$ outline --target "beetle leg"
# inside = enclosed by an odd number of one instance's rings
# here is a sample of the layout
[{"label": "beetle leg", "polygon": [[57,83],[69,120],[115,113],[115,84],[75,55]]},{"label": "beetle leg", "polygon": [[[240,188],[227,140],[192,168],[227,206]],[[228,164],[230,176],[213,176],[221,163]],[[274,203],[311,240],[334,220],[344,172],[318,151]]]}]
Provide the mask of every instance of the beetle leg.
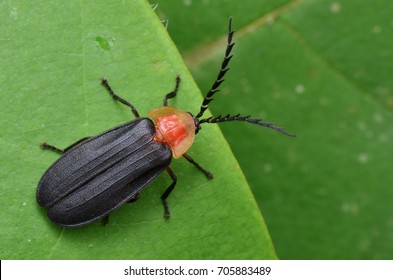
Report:
[{"label": "beetle leg", "polygon": [[106,226],[109,222],[109,215],[105,216],[104,216],[101,221],[102,223],[102,225]]},{"label": "beetle leg", "polygon": [[[106,226],[109,222],[109,215],[105,216],[104,216],[101,221],[102,223],[102,225]],[[134,202],[139,199],[140,195],[139,197],[139,193],[136,193],[138,194],[134,194],[136,195],[128,201],[127,202],[127,203],[131,203]]]},{"label": "beetle leg", "polygon": [[47,144],[46,142],[39,145],[45,149],[49,149],[58,153],[62,154],[64,153],[75,146],[88,139],[91,138],[90,135],[89,137],[85,137],[77,141],[64,149],[60,149],[52,145]]},{"label": "beetle leg", "polygon": [[140,118],[139,114],[134,106],[130,103],[116,94],[114,92],[106,79],[102,78],[101,81],[102,85],[107,89],[109,93],[112,97],[114,99],[129,107],[136,118]]},{"label": "beetle leg", "polygon": [[169,166],[166,170],[173,181],[172,182],[162,195],[161,198],[164,208],[164,217],[165,219],[169,219],[170,215],[168,205],[166,200],[174,188],[176,184],[177,180],[177,178],[176,176],[170,167]]},{"label": "beetle leg", "polygon": [[137,201],[140,197],[139,192],[135,194],[131,199],[126,202],[128,203],[132,203]]},{"label": "beetle leg", "polygon": [[202,171],[209,180],[213,179],[213,174],[205,169],[203,168],[188,155],[187,154],[183,154],[183,156],[186,160],[192,164],[201,171]]},{"label": "beetle leg", "polygon": [[176,79],[176,84],[174,90],[169,93],[165,95],[163,102],[163,106],[168,106],[168,99],[174,98],[177,94],[178,89],[180,84],[181,78],[180,80],[180,76],[177,76]]}]

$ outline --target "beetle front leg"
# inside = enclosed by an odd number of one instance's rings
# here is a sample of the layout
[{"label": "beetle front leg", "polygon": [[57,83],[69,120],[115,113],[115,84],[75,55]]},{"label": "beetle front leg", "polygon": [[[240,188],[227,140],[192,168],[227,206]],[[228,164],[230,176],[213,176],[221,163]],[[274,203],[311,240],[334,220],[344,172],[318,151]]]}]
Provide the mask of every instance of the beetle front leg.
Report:
[{"label": "beetle front leg", "polygon": [[130,108],[135,117],[138,118],[140,117],[138,112],[136,108],[130,103],[116,94],[114,92],[108,82],[107,79],[102,78],[101,81],[101,83],[107,90],[114,100],[118,101]]},{"label": "beetle front leg", "polygon": [[177,94],[178,89],[180,84],[181,78],[180,80],[180,76],[177,76],[176,79],[176,84],[174,90],[169,93],[165,95],[163,102],[163,106],[168,106],[168,99],[174,98]]},{"label": "beetle front leg", "polygon": [[54,151],[58,153],[63,154],[70,149],[79,144],[92,137],[90,137],[89,135],[89,137],[85,137],[77,141],[64,149],[60,149],[52,145],[50,145],[45,142],[41,144],[40,145],[41,148],[48,149]]},{"label": "beetle front leg", "polygon": [[173,181],[172,182],[162,195],[161,198],[164,208],[164,217],[165,219],[169,219],[170,215],[168,205],[166,200],[174,188],[177,182],[177,178],[176,176],[170,167],[169,166],[166,170]]},{"label": "beetle front leg", "polygon": [[186,160],[192,164],[198,169],[204,173],[206,177],[210,180],[213,179],[213,174],[205,169],[203,168],[188,155],[187,154],[183,154],[183,156]]}]

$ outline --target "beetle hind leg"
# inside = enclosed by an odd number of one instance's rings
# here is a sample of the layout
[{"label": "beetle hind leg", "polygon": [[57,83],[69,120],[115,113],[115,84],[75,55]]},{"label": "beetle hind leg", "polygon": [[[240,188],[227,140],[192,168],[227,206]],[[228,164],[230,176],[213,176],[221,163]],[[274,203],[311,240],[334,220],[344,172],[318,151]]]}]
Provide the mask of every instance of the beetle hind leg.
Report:
[{"label": "beetle hind leg", "polygon": [[[101,220],[102,225],[105,226],[109,224],[109,215],[105,215],[107,216],[104,216]],[[139,193],[136,193],[131,199],[126,202],[128,203],[132,203],[136,201],[140,198]]]},{"label": "beetle hind leg", "polygon": [[91,138],[90,135],[89,137],[85,137],[77,141],[64,149],[61,149],[49,144],[45,142],[41,144],[40,143],[40,147],[44,149],[48,149],[54,151],[58,153],[63,154],[68,151],[68,150],[90,138]]},{"label": "beetle hind leg", "polygon": [[101,221],[102,225],[105,226],[109,224],[109,215],[105,216],[104,216]]},{"label": "beetle hind leg", "polygon": [[64,152],[64,150],[58,148],[52,145],[50,145],[45,142],[41,144],[40,145],[41,148],[51,150],[60,154],[63,154]]},{"label": "beetle hind leg", "polygon": [[135,194],[132,198],[127,201],[127,203],[132,203],[137,201],[140,197],[140,196],[139,192]]}]

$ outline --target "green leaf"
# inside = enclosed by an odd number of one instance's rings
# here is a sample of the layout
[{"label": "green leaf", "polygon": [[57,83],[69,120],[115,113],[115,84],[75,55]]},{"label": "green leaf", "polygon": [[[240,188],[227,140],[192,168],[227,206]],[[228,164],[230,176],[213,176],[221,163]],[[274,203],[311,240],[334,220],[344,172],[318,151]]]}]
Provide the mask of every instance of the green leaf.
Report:
[{"label": "green leaf", "polygon": [[[184,7],[169,7],[168,1],[159,1],[162,15],[170,19],[169,31],[178,45],[185,41],[180,47],[201,89],[208,89],[216,71],[212,68],[220,59],[217,42],[225,33],[226,20],[231,14],[237,34],[231,67],[221,92],[210,106],[215,115],[230,112],[248,114],[273,122],[298,135],[297,139],[290,139],[271,131],[265,131],[249,125],[224,124],[220,126],[243,170],[264,215],[279,257],[285,259],[390,259],[393,248],[392,228],[393,224],[393,178],[391,174],[393,123],[393,88],[392,13],[393,3],[387,0],[371,1],[331,1],[325,0],[279,1],[247,1],[247,7],[254,7],[245,11],[242,1],[182,1],[191,4]],[[177,34],[186,25],[188,30],[199,30],[198,34]],[[197,38],[190,44],[189,36]]]},{"label": "green leaf", "polygon": [[206,126],[199,134],[189,154],[216,176],[211,182],[182,158],[171,165],[178,178],[177,186],[168,200],[172,216],[168,222],[164,220],[160,196],[171,182],[165,173],[143,191],[137,203],[127,204],[110,216],[109,226],[104,227],[98,222],[87,227],[72,229],[61,229],[48,220],[45,209],[41,209],[36,202],[35,194],[37,185],[43,173],[59,157],[53,152],[40,150],[39,143],[45,142],[63,148],[83,137],[96,134],[133,119],[130,110],[121,104],[114,102],[100,84],[100,77],[106,77],[118,94],[135,105],[141,115],[146,116],[150,109],[161,106],[164,95],[173,89],[176,75],[183,77],[178,96],[169,103],[192,113],[198,110],[202,100],[202,96],[162,24],[147,1],[34,1],[2,1],[0,5],[1,63],[0,72],[1,140],[1,225],[0,258],[5,259],[265,259],[277,258],[261,214],[236,161],[217,126]]}]

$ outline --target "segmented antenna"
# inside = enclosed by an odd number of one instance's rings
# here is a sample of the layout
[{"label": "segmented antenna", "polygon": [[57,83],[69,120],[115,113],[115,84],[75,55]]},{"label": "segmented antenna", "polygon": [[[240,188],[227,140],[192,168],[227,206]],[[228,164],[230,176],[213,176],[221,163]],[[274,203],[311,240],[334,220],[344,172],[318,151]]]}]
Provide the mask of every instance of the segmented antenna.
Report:
[{"label": "segmented antenna", "polygon": [[199,112],[196,116],[197,119],[200,118],[208,107],[208,104],[213,100],[212,97],[215,93],[219,91],[218,88],[220,85],[224,80],[225,73],[230,69],[227,67],[232,57],[231,52],[233,47],[235,43],[233,42],[232,41],[234,32],[232,28],[232,17],[230,17],[229,22],[229,26],[228,41],[224,59],[222,63],[221,68],[216,79],[216,80],[207,94],[203,101]]},{"label": "segmented antenna", "polygon": [[240,116],[240,114],[235,115],[231,115],[229,114],[221,118],[221,114],[217,117],[210,117],[205,119],[199,120],[199,124],[206,123],[217,123],[231,121],[243,121],[262,126],[270,128],[284,134],[288,136],[294,137],[297,135],[288,132],[283,129],[283,128],[275,126],[274,124],[265,122],[260,119],[254,119],[249,117],[251,116]]}]

